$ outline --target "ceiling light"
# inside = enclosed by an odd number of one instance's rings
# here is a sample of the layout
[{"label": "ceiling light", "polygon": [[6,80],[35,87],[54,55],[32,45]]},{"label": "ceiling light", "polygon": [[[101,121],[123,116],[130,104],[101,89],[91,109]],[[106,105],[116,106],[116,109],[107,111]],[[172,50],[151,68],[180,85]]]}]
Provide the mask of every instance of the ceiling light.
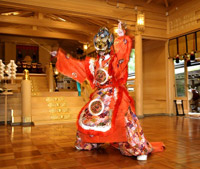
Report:
[{"label": "ceiling light", "polygon": [[11,12],[1,13],[1,15],[8,16],[15,15],[13,16],[19,15],[19,12],[15,11],[16,12]]},{"label": "ceiling light", "polygon": [[66,22],[66,20],[60,17],[57,18],[60,20]]},{"label": "ceiling light", "polygon": [[87,50],[88,49],[88,45],[86,44],[83,45],[84,50]]},{"label": "ceiling light", "polygon": [[114,33],[118,34],[117,33],[118,31],[118,27],[114,27]]},{"label": "ceiling light", "polygon": [[143,12],[138,12],[137,15],[137,29],[140,31],[144,31],[145,25],[145,16]]}]

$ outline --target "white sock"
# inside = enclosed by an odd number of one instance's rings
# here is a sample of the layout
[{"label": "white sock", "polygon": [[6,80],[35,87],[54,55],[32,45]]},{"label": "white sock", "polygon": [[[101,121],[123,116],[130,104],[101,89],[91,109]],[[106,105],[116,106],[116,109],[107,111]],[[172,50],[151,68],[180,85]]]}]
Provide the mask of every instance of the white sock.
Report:
[{"label": "white sock", "polygon": [[138,157],[137,155],[137,160],[144,160],[142,161],[147,160],[147,155],[139,155]]}]

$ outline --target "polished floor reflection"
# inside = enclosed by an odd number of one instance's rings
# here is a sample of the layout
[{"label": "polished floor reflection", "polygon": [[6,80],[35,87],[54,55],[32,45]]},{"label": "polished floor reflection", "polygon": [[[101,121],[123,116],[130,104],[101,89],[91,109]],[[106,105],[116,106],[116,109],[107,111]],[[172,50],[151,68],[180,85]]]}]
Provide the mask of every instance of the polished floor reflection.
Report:
[{"label": "polished floor reflection", "polygon": [[119,169],[117,168],[126,169],[196,169],[200,168],[200,120],[181,117],[172,117],[164,116],[160,117],[147,117],[143,119],[140,119],[146,138],[150,141],[160,141],[164,142],[166,146],[166,151],[149,155],[147,162],[139,162],[133,157],[126,157],[121,155],[119,151],[107,145],[105,145],[99,149],[91,151],[78,151],[73,147],[76,130],[75,124],[44,125],[31,127],[20,127],[22,126],[10,127],[0,126],[0,169],[70,169]]}]

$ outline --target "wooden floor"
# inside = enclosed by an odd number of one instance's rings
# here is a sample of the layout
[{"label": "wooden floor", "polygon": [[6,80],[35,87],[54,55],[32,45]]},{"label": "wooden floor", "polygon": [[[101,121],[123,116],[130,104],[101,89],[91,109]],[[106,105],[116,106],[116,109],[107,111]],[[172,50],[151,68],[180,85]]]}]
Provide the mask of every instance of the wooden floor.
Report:
[{"label": "wooden floor", "polygon": [[147,162],[139,162],[133,157],[126,157],[121,155],[119,151],[107,145],[97,150],[89,151],[77,151],[73,146],[75,138],[76,129],[75,124],[44,125],[31,127],[22,127],[18,126],[14,127],[8,126],[9,127],[0,126],[0,169],[52,169],[119,169],[117,168],[126,169],[169,169],[167,168],[176,169],[196,169],[200,168],[200,120],[196,119],[191,119],[183,117],[172,117],[165,116],[161,117],[147,117],[140,120],[146,137],[150,141],[163,141],[166,146],[166,151],[149,155]]}]

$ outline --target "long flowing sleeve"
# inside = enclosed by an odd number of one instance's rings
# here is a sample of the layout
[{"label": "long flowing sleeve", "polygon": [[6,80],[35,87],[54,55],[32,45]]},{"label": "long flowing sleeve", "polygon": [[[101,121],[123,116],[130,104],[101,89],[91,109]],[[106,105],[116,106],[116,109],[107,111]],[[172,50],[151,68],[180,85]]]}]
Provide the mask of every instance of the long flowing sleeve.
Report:
[{"label": "long flowing sleeve", "polygon": [[121,81],[123,84],[126,83],[127,78],[128,74],[128,66],[129,56],[131,51],[132,45],[132,39],[128,36],[117,37],[114,43],[114,47],[116,56],[112,64],[112,66],[114,70],[114,76],[117,81],[121,80]]},{"label": "long flowing sleeve", "polygon": [[63,49],[59,48],[58,52],[57,53],[57,58],[56,67],[59,72],[64,75],[70,77],[75,80],[81,83],[86,79],[85,61],[81,61],[73,58],[72,57],[68,57]]}]

